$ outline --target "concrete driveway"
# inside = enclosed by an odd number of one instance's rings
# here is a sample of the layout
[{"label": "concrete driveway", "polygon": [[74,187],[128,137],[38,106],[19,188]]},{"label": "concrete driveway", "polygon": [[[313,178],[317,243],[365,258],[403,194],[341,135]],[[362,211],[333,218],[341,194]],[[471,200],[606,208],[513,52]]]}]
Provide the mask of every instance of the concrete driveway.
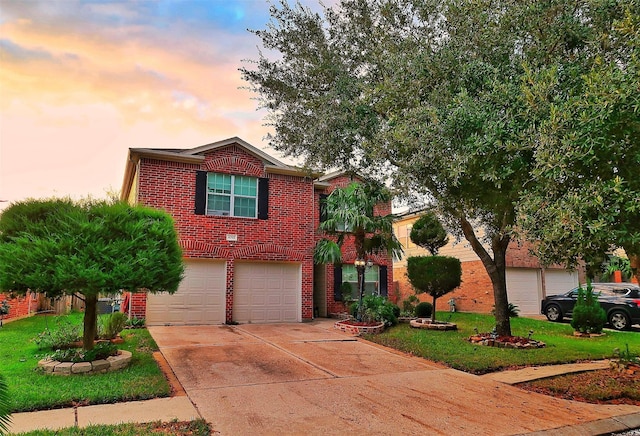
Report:
[{"label": "concrete driveway", "polygon": [[525,391],[485,378],[446,368],[419,358],[411,357],[349,336],[332,329],[332,320],[319,320],[311,323],[296,324],[219,326],[149,327],[151,333],[188,395],[203,417],[220,435],[347,434],[351,433],[389,435],[394,434],[491,435],[535,433],[565,435],[599,434],[610,430],[612,421],[625,422],[625,414],[637,418],[640,408],[632,406],[603,406],[561,400]]}]

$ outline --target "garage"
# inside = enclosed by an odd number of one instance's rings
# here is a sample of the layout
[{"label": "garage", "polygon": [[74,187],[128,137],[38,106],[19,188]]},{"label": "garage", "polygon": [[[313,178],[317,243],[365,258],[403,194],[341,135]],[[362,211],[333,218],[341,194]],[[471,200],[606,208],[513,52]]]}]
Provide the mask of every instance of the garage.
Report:
[{"label": "garage", "polygon": [[540,304],[541,298],[540,291],[541,287],[540,282],[540,270],[527,268],[506,268],[506,278],[508,298],[509,302],[517,306],[521,315],[527,315],[538,314],[540,310]]},{"label": "garage", "polygon": [[146,324],[151,325],[190,325],[221,324],[225,323],[225,313],[226,273],[225,262],[221,261],[201,260],[186,260],[184,277],[177,292],[172,295],[166,293],[156,294],[148,294],[146,312]]},{"label": "garage", "polygon": [[301,277],[301,264],[296,263],[238,262],[235,264],[234,281],[233,320],[242,323],[262,323],[295,322],[301,321],[300,315]]},{"label": "garage", "polygon": [[578,286],[578,275],[576,271],[570,271],[559,269],[555,270],[553,269],[549,269],[544,271],[545,279],[545,294],[548,296],[562,294]]}]

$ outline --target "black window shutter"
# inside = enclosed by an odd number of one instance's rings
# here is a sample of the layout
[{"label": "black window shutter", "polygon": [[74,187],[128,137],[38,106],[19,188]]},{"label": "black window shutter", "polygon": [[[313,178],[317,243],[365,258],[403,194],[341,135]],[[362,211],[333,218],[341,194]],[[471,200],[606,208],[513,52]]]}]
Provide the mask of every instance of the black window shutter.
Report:
[{"label": "black window shutter", "polygon": [[269,178],[258,178],[258,219],[264,220],[268,219],[268,207],[269,191],[268,187],[269,183]]},{"label": "black window shutter", "polygon": [[326,221],[328,218],[327,210],[326,205],[326,200],[328,196],[327,194],[320,194],[319,197],[319,221],[322,222]]},{"label": "black window shutter", "polygon": [[342,294],[341,290],[342,282],[342,269],[341,265],[334,265],[334,300],[337,301],[342,301]]},{"label": "black window shutter", "polygon": [[386,297],[388,296],[388,285],[387,270],[387,266],[380,266],[379,268],[379,272],[380,278],[379,276],[380,295]]},{"label": "black window shutter", "polygon": [[197,171],[196,174],[195,199],[195,215],[204,215],[206,207],[206,198],[207,176],[207,171]]}]

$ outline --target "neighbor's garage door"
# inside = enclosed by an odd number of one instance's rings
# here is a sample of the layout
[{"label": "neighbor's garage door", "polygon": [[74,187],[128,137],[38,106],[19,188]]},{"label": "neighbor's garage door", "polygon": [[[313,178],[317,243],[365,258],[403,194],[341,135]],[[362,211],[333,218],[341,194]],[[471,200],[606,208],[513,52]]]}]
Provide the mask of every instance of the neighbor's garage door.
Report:
[{"label": "neighbor's garage door", "polygon": [[147,295],[146,324],[153,325],[221,324],[225,322],[225,312],[226,272],[225,263],[220,261],[200,260],[186,260],[184,277],[176,293],[172,295],[164,293]]},{"label": "neighbor's garage door", "polygon": [[568,271],[563,269],[553,270],[548,268],[545,272],[545,291],[547,296],[562,294],[569,291],[578,286],[578,274],[574,271]]},{"label": "neighbor's garage door", "polygon": [[239,262],[235,264],[234,280],[233,320],[242,323],[260,323],[293,322],[300,321],[301,271],[301,265],[297,263],[283,263]]},{"label": "neighbor's garage door", "polygon": [[517,306],[520,311],[519,314],[524,315],[538,314],[540,311],[540,303],[541,299],[540,292],[541,287],[540,284],[539,270],[535,269],[517,268],[506,268],[506,274],[507,290],[509,302]]}]

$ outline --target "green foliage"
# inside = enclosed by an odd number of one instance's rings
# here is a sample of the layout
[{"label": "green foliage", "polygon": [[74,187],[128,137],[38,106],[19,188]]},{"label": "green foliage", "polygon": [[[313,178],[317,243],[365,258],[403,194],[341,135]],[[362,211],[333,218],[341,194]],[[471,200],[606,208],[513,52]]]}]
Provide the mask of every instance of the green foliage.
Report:
[{"label": "green foliage", "polygon": [[414,315],[419,318],[428,318],[432,316],[433,310],[433,306],[431,303],[427,302],[421,302],[415,306]]},{"label": "green foliage", "polygon": [[633,274],[629,258],[624,257],[620,257],[613,255],[609,255],[607,260],[601,266],[602,271],[608,276],[612,277],[615,271],[620,271],[624,277],[628,278],[632,276]]},{"label": "green foliage", "polygon": [[8,432],[8,427],[11,422],[10,413],[10,396],[8,386],[2,373],[0,373],[0,436]]},{"label": "green foliage", "polygon": [[343,282],[340,289],[340,292],[342,296],[342,301],[346,302],[353,301],[354,299],[354,294],[352,285],[348,282]]},{"label": "green foliage", "polygon": [[41,292],[50,297],[79,292],[85,297],[84,348],[91,349],[96,332],[96,314],[97,296],[101,293],[144,290],[155,292],[175,292],[182,278],[183,271],[182,256],[172,218],[165,212],[119,202],[89,201],[74,203],[69,200],[30,200],[13,204],[0,215],[0,289],[23,293],[29,290]]},{"label": "green foliage", "polygon": [[411,295],[402,301],[402,315],[410,317],[414,316],[415,312],[416,306],[419,302],[419,298],[415,295]]},{"label": "green foliage", "polygon": [[143,318],[138,318],[134,316],[135,317],[132,317],[126,321],[126,328],[132,329],[143,328],[145,327],[145,319]]},{"label": "green foliage", "polygon": [[411,241],[417,245],[428,250],[433,255],[437,255],[440,248],[447,244],[449,240],[446,231],[437,217],[434,213],[427,213],[420,217],[413,225],[410,234]]},{"label": "green foliage", "polygon": [[[398,318],[399,308],[384,297],[377,295],[366,295],[362,300],[362,322],[384,322],[387,327],[398,323],[397,316]],[[350,313],[354,316],[360,312],[360,302],[355,302],[350,307]]]},{"label": "green foliage", "polygon": [[572,313],[571,326],[576,330],[582,333],[601,333],[603,328],[607,321],[606,313],[599,303],[589,282],[586,289],[579,287],[576,303]]},{"label": "green foliage", "polygon": [[451,316],[450,322],[457,323],[457,331],[433,331],[410,328],[408,324],[399,324],[379,334],[366,336],[367,340],[405,352],[458,369],[476,374],[482,374],[514,367],[533,366],[570,363],[614,357],[613,348],[623,349],[627,342],[632,350],[640,348],[640,335],[614,331],[609,332],[604,336],[586,340],[573,336],[573,329],[569,324],[555,323],[523,317],[511,319],[514,335],[527,337],[532,329],[535,333],[534,339],[544,342],[547,346],[541,349],[521,350],[474,346],[466,339],[475,334],[474,328],[484,331],[492,331],[496,321],[491,315],[459,312],[454,313],[442,312],[438,316]]},{"label": "green foliage", "polygon": [[[377,206],[391,201],[390,191],[382,185],[374,182],[364,183],[354,182],[343,188],[336,188],[325,200],[323,207],[327,218],[319,224],[319,230],[324,236],[317,242],[314,252],[314,262],[318,264],[329,263],[340,263],[342,259],[342,246],[347,240],[354,245],[357,259],[366,260],[369,255],[376,254],[398,258],[402,252],[402,246],[395,236],[393,229],[394,215],[381,215],[376,212]],[[358,284],[364,280],[364,268],[358,267]],[[363,313],[359,313],[357,317],[361,321]],[[359,295],[359,301],[364,296]]]},{"label": "green foliage", "polygon": [[105,339],[114,339],[126,327],[127,323],[127,315],[121,312],[114,312],[102,318],[103,326],[103,332],[101,337]]},{"label": "green foliage", "polygon": [[417,293],[425,292],[432,296],[434,309],[432,316],[432,321],[435,321],[435,315],[436,299],[452,291],[460,285],[462,273],[460,260],[456,258],[444,256],[414,256],[407,259],[407,276]]},{"label": "green foliage", "polygon": [[[514,318],[519,316],[520,311],[517,305],[513,304],[514,303],[509,303],[508,306],[508,313],[510,318]],[[495,306],[494,306],[491,313],[495,315]]]},{"label": "green foliage", "polygon": [[626,368],[630,365],[640,365],[640,357],[637,353],[632,353],[629,348],[629,344],[625,344],[625,349],[621,351],[617,347],[614,351],[614,356],[617,357],[619,364]]},{"label": "green foliage", "polygon": [[524,89],[527,94],[527,113],[539,126],[532,134],[530,142],[537,158],[530,174],[536,181],[521,199],[521,224],[531,239],[539,240],[538,255],[547,263],[568,263],[574,265],[586,260],[589,272],[596,272],[604,255],[612,246],[623,247],[629,257],[640,254],[640,225],[639,214],[640,182],[638,167],[640,160],[640,131],[638,79],[640,73],[640,1],[580,2],[578,10],[585,19],[578,21],[584,36],[575,56],[562,58],[552,64],[527,71]]},{"label": "green foliage", "polygon": [[375,210],[376,206],[391,201],[390,192],[384,187],[375,183],[360,183],[354,182],[343,188],[337,188],[325,199],[324,208],[327,219],[320,223],[319,229],[325,236],[316,246],[314,257],[315,263],[338,263],[342,260],[340,248],[347,239],[352,238],[358,258],[365,259],[368,254],[388,254],[398,257],[403,250],[393,231],[393,215],[378,215]]},{"label": "green foliage", "polygon": [[47,355],[50,359],[62,362],[89,362],[101,359],[106,359],[107,357],[117,355],[118,351],[117,345],[111,343],[107,341],[108,342],[99,342],[90,350],[84,350],[77,348],[58,349],[51,354]]},{"label": "green foliage", "polygon": [[81,335],[81,327],[79,324],[75,323],[67,316],[55,317],[55,325],[51,328],[47,327],[43,332],[39,333],[33,340],[40,350],[46,349],[50,349],[54,350],[64,348],[69,348],[71,344],[78,341]]}]

